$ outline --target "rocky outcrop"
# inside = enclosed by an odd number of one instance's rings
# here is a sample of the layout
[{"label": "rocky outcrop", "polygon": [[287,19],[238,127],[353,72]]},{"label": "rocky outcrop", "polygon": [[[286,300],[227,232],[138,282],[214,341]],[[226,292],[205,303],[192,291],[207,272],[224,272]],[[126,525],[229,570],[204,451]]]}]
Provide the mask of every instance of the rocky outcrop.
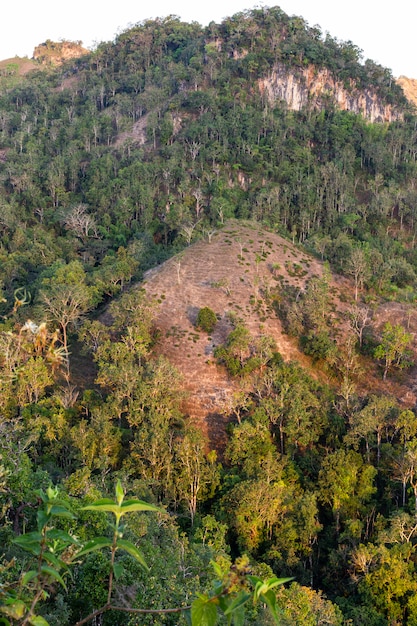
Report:
[{"label": "rocky outcrop", "polygon": [[282,64],[274,66],[269,74],[258,81],[260,91],[271,103],[280,100],[285,101],[290,109],[299,110],[305,107],[324,108],[330,101],[340,109],[354,112],[362,115],[371,122],[391,122],[402,118],[402,114],[390,105],[383,103],[375,92],[370,90],[362,91],[357,89],[353,81],[348,87],[336,80],[329,70],[310,66],[295,73]]},{"label": "rocky outcrop", "polygon": [[48,39],[47,41],[37,46],[34,51],[33,58],[39,62],[46,65],[59,65],[68,60],[80,57],[89,53],[89,51],[83,47],[81,41],[74,42],[68,41],[54,42]]},{"label": "rocky outcrop", "polygon": [[396,82],[401,86],[408,101],[416,107],[417,107],[417,79],[408,78],[404,76],[400,76]]}]

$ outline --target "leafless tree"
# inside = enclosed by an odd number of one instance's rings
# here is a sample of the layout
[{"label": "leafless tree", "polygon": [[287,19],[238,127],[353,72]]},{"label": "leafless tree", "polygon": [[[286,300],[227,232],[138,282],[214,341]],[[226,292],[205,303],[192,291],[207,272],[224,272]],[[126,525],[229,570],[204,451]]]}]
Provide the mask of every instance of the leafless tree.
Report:
[{"label": "leafless tree", "polygon": [[97,226],[93,216],[88,213],[88,207],[84,204],[80,203],[69,210],[63,217],[62,221],[66,229],[74,232],[83,242],[92,237],[98,238]]}]

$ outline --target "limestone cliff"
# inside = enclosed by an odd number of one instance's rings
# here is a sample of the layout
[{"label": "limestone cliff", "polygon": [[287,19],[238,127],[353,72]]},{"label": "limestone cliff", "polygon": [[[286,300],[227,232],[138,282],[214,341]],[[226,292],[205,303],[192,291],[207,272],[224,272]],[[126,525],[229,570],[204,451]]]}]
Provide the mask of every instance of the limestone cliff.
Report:
[{"label": "limestone cliff", "polygon": [[375,91],[369,90],[359,90],[353,82],[347,87],[342,83],[336,80],[330,71],[326,69],[318,69],[311,65],[294,73],[290,68],[278,63],[269,73],[258,81],[260,91],[271,103],[277,100],[284,100],[290,109],[299,110],[303,107],[310,106],[314,108],[322,108],[330,101],[342,110],[350,111],[362,115],[371,122],[391,122],[402,118],[402,114],[390,105],[382,102]]},{"label": "limestone cliff", "polygon": [[48,39],[47,41],[37,46],[34,51],[33,58],[42,64],[49,65],[59,65],[68,60],[82,56],[90,52],[82,46],[82,42],[79,41],[75,42],[68,41],[54,42]]},{"label": "limestone cliff", "polygon": [[407,99],[417,108],[417,79],[408,78],[404,76],[400,76],[397,80],[397,82],[402,88]]}]

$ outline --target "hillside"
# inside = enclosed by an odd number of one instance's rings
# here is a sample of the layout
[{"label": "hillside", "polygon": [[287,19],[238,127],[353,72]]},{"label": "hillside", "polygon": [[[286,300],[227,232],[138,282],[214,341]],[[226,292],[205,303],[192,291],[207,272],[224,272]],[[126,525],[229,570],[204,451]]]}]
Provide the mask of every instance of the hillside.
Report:
[{"label": "hillside", "polygon": [[[206,240],[193,244],[182,253],[158,267],[146,272],[143,285],[150,296],[160,302],[155,322],[161,333],[157,351],[168,357],[183,375],[186,389],[189,395],[184,408],[191,417],[201,423],[213,446],[224,438],[228,407],[238,387],[238,382],[228,378],[224,368],[218,367],[213,353],[215,347],[225,342],[233,327],[231,322],[232,316],[242,319],[254,338],[267,334],[275,340],[278,350],[287,360],[295,358],[305,362],[295,343],[283,334],[280,323],[272,307],[272,293],[277,284],[273,267],[282,267],[281,277],[288,277],[287,267],[299,261],[300,253],[291,243],[255,224],[246,226],[238,222],[231,223],[210,236],[210,243]],[[194,329],[198,310],[208,305],[218,315],[219,321],[211,337]],[[310,275],[321,272],[320,264],[309,257],[302,255],[306,274],[301,278],[290,281],[301,289]]]},{"label": "hillside", "polygon": [[88,53],[79,43],[46,41],[36,52],[37,61],[13,60],[0,66],[0,536],[4,556],[0,565],[0,614],[19,624],[119,624],[214,625],[218,619],[251,626],[269,626],[278,614],[288,626],[325,623],[329,626],[414,626],[417,622],[417,366],[417,116],[389,70],[363,57],[354,43],[340,41],[277,7],[251,9],[204,28],[172,16],[139,23]]},{"label": "hillside", "polygon": [[[315,376],[315,365],[300,349],[298,341],[285,333],[278,315],[277,304],[282,296],[284,284],[303,294],[311,278],[323,277],[323,263],[288,240],[255,224],[230,222],[206,239],[187,247],[181,254],[157,267],[147,271],[142,284],[150,298],[159,302],[155,323],[160,333],[156,353],[165,355],[182,374],[187,395],[183,410],[205,431],[212,446],[222,449],[226,438],[225,431],[234,395],[244,388],[250,389],[251,381],[230,378],[224,368],[216,364],[214,349],[225,342],[237,319],[242,321],[255,339],[266,335],[273,338],[277,350],[286,361],[296,361]],[[413,369],[406,377],[383,382],[375,362],[367,360],[365,364],[366,376],[357,381],[362,393],[371,388],[397,397],[405,408],[414,406],[417,400]],[[340,340],[349,333],[346,312],[354,302],[353,283],[347,279],[334,274],[330,284],[331,301],[328,305],[332,328]],[[380,333],[386,321],[406,323],[408,309],[404,306],[375,301],[373,305],[373,328]],[[198,310],[206,305],[214,310],[219,320],[211,336],[197,330],[195,326]],[[316,371],[316,375],[337,387],[338,383],[328,373]],[[415,337],[417,331],[417,318],[413,313],[408,327]],[[413,351],[417,356],[417,344]]]},{"label": "hillside", "polygon": [[15,57],[0,61],[0,75],[4,77],[15,75],[22,76],[26,75],[29,72],[39,67],[32,59],[25,58]]}]

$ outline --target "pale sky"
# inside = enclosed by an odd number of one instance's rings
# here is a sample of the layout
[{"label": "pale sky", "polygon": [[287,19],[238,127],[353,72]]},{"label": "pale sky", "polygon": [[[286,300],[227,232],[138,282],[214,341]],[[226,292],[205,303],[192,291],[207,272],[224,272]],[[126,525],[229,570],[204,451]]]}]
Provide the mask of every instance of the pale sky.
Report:
[{"label": "pale sky", "polygon": [[319,25],[323,32],[344,41],[350,40],[365,52],[363,56],[391,69],[395,77],[405,75],[411,78],[417,78],[417,56],[415,38],[417,23],[417,0],[397,0],[388,4],[381,0],[287,0],[262,2],[242,0],[154,0],[150,3],[139,0],[69,0],[60,3],[55,0],[22,0],[2,11],[0,26],[0,60],[18,56],[32,56],[35,46],[49,39],[56,41],[62,39],[81,40],[86,48],[93,48],[96,43],[113,40],[117,34],[130,26],[149,18],[177,15],[184,21],[196,21],[205,26],[211,21],[220,22],[223,18],[254,7],[279,5],[287,15],[300,15],[312,26]]}]

